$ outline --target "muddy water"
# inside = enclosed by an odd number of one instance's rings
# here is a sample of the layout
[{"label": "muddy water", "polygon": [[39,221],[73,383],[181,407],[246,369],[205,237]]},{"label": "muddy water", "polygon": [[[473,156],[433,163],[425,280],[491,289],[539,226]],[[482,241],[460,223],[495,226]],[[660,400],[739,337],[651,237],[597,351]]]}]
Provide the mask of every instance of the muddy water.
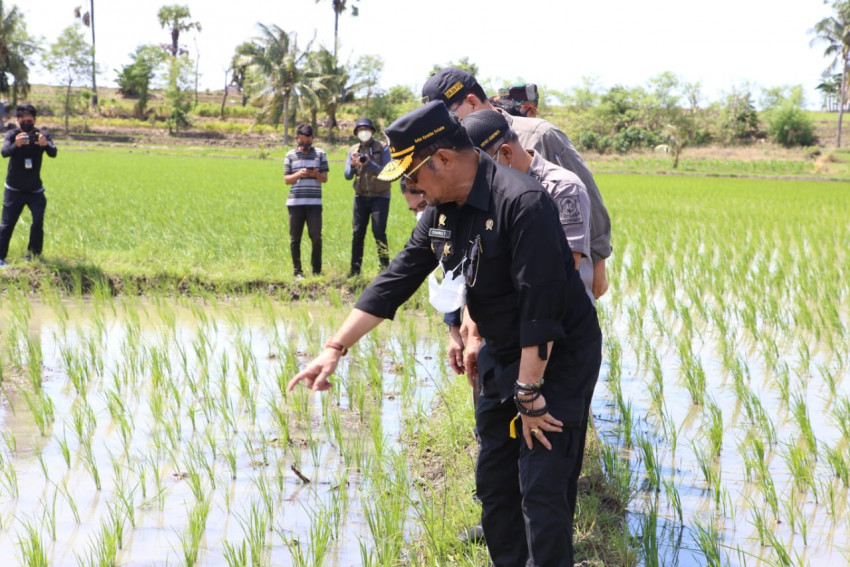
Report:
[{"label": "muddy water", "polygon": [[[633,499],[629,507],[630,532],[639,540],[654,510],[657,515],[656,529],[657,561],[644,559],[643,564],[701,566],[709,563],[699,544],[697,525],[716,527],[716,543],[723,565],[781,565],[781,549],[786,550],[792,565],[846,565],[850,559],[850,492],[834,475],[824,455],[825,447],[837,448],[850,461],[850,452],[832,413],[841,398],[850,395],[850,381],[841,361],[847,361],[848,345],[839,340],[839,351],[810,340],[811,363],[804,366],[798,353],[804,337],[786,336],[778,338],[779,359],[788,366],[791,407],[782,400],[776,372],[767,369],[761,354],[761,343],[741,331],[734,342],[735,354],[746,361],[745,389],[757,399],[775,429],[776,442],[771,448],[765,427],[750,420],[734,385],[734,376],[722,365],[720,341],[715,329],[699,328],[692,347],[706,375],[706,393],[722,411],[722,448],[718,457],[709,460],[721,478],[719,499],[715,488],[707,484],[695,453],[708,445],[705,407],[693,403],[684,381],[685,370],[671,338],[683,330],[678,322],[668,317],[672,332],[666,335],[646,318],[645,325],[652,347],[662,364],[665,417],[661,418],[653,408],[649,387],[654,379],[643,347],[636,344],[635,333],[622,315],[613,314],[605,331],[609,341],[615,338],[622,344],[621,396],[631,404],[632,437],[646,436],[654,447],[661,478],[673,484],[681,502],[681,520],[670,492],[662,486],[657,492],[647,486],[647,464],[642,452],[635,446],[628,447],[623,438],[623,415],[614,397],[609,357],[605,356],[592,412],[603,442],[619,448],[620,456],[631,466]],[[818,448],[805,470],[810,471],[814,486],[795,486],[794,475],[785,456],[791,448],[806,446],[801,428],[792,408],[795,394],[803,401]],[[778,515],[774,513],[754,472],[748,479],[746,459],[741,447],[755,437],[765,442],[764,461],[777,496]],[[835,394],[831,393],[824,369],[835,376]],[[762,535],[757,527],[759,513],[763,522]]]},{"label": "muddy water", "polygon": [[[227,549],[245,546],[251,563],[251,541],[258,538],[262,564],[281,565],[318,562],[317,542],[326,541],[325,565],[361,565],[362,551],[374,548],[362,507],[380,498],[366,465],[377,463],[372,438],[386,439],[385,456],[397,451],[405,419],[431,405],[435,382],[446,376],[442,361],[444,346],[426,336],[442,337],[426,321],[405,313],[379,330],[380,337],[359,348],[341,366],[335,395],[281,394],[296,365],[310,358],[347,313],[324,305],[295,306],[249,301],[210,303],[96,299],[33,305],[29,315],[7,300],[0,311],[0,333],[5,399],[0,415],[3,437],[0,441],[0,556],[5,564],[24,563],[27,543],[40,543],[51,565],[91,564],[99,557],[112,557],[120,565],[188,564],[193,541],[190,530],[201,501],[210,504],[198,541],[197,565],[228,565]],[[31,352],[41,352],[42,397],[54,415],[42,432],[27,401],[29,368],[39,364]],[[365,386],[365,402],[349,396],[350,384],[366,381],[370,363],[383,375],[383,392]],[[337,417],[343,431],[337,439],[326,427],[330,413]],[[351,407],[361,402],[370,418],[361,422]],[[122,542],[112,553],[107,542],[116,538]],[[414,529],[410,522],[400,527],[408,537]],[[330,524],[327,539],[315,535]],[[38,397],[30,393],[30,403],[40,408]]]}]

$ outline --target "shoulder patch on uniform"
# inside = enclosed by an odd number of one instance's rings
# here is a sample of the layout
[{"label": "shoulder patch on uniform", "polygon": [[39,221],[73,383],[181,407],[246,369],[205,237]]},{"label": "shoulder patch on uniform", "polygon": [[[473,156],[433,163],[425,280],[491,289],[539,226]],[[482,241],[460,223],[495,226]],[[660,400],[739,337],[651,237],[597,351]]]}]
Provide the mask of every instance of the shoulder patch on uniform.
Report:
[{"label": "shoulder patch on uniform", "polygon": [[581,212],[579,197],[576,195],[566,195],[558,199],[560,223],[563,225],[579,224],[583,222],[582,211]]}]

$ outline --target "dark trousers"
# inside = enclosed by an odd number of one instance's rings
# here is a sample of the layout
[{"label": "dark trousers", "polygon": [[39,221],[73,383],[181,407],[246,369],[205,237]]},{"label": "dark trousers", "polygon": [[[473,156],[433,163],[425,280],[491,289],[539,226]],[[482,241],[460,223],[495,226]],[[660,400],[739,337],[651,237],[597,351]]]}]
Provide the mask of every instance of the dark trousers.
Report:
[{"label": "dark trousers", "polygon": [[47,202],[45,192],[32,193],[5,189],[4,199],[0,224],[0,259],[5,260],[8,253],[9,245],[17,222],[25,206],[29,207],[32,215],[32,219],[27,250],[34,255],[41,255],[43,246],[43,223]]},{"label": "dark trousers", "polygon": [[382,269],[387,267],[389,263],[389,257],[386,231],[389,209],[390,199],[385,197],[371,197],[356,195],[354,199],[353,212],[353,227],[351,261],[351,274],[360,274],[364,249],[364,242],[368,224],[371,217],[372,231],[377,247],[379,262]]},{"label": "dark trousers", "polygon": [[312,246],[311,257],[312,270],[314,275],[321,275],[322,253],[322,205],[317,205],[288,206],[289,213],[290,249],[295,275],[302,275],[301,252],[301,240],[305,223]]},{"label": "dark trousers", "polygon": [[[476,410],[476,421],[480,444],[476,473],[476,493],[482,504],[482,524],[489,553],[495,566],[574,566],[572,541],[578,479],[581,472],[590,402],[601,362],[601,340],[595,340],[587,348],[547,366],[543,393],[553,416],[565,423],[562,433],[545,432],[553,450],[547,450],[535,440],[532,451],[528,449],[521,435],[521,423],[517,423],[518,439],[511,439],[509,433],[510,422],[518,414],[512,398],[502,402],[497,390],[486,376]],[[578,410],[574,398],[577,394],[582,400]]]}]

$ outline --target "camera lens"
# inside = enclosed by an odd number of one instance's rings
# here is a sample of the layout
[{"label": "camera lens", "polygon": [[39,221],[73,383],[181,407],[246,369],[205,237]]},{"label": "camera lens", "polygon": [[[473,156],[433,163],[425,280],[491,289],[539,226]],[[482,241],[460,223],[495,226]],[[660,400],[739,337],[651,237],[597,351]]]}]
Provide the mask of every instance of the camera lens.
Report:
[{"label": "camera lens", "polygon": [[359,158],[359,162],[362,164],[366,163],[367,159],[367,157],[362,155]]}]

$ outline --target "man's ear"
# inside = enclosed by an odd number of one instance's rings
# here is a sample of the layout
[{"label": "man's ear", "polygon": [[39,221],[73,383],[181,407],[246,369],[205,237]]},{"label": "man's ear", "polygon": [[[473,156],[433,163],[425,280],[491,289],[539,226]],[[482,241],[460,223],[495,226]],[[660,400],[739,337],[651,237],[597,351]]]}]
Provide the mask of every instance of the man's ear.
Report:
[{"label": "man's ear", "polygon": [[[455,157],[455,153],[448,149],[444,148],[436,151],[431,161],[438,161],[442,167],[450,167],[454,162]],[[429,164],[425,164],[426,166]]]},{"label": "man's ear", "polygon": [[514,155],[512,147],[508,144],[502,144],[498,151],[501,155],[503,159],[508,165],[512,164],[513,159]]},{"label": "man's ear", "polygon": [[473,112],[483,109],[483,103],[475,94],[469,93],[463,99],[470,104],[473,108]]}]

